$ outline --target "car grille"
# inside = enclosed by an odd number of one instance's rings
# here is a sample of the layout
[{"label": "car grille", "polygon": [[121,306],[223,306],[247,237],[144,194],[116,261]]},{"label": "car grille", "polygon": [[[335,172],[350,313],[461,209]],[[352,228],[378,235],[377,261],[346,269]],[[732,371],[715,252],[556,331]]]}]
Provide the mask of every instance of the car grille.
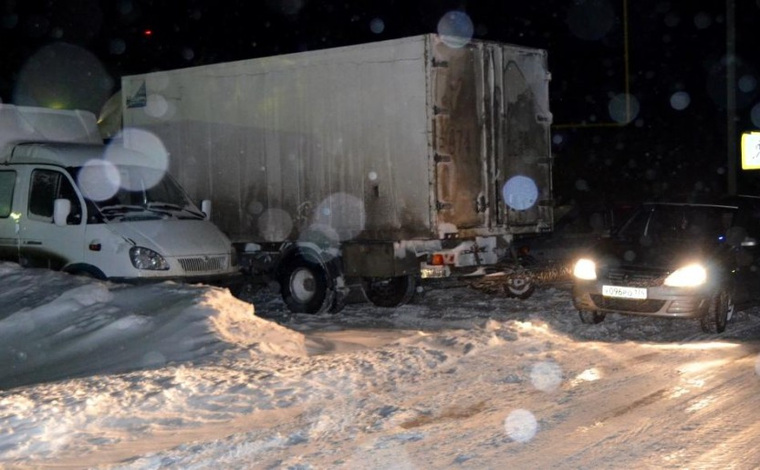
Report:
[{"label": "car grille", "polygon": [[634,287],[652,287],[662,285],[667,274],[660,270],[633,269],[629,268],[609,268],[603,272],[601,278],[614,285]]},{"label": "car grille", "polygon": [[625,312],[648,313],[654,313],[659,311],[665,303],[665,300],[647,299],[642,300],[638,299],[625,299],[605,297],[598,294],[592,294],[591,297],[595,305],[600,309],[613,310]]},{"label": "car grille", "polygon": [[215,257],[180,258],[179,262],[182,268],[186,272],[197,272],[220,271],[225,269],[227,265],[227,256],[218,256]]}]

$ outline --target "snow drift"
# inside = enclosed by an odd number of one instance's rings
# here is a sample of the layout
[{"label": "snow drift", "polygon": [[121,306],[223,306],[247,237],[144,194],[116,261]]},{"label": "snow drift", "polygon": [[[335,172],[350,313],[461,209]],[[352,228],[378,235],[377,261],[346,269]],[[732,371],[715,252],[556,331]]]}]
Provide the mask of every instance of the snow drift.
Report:
[{"label": "snow drift", "polygon": [[12,263],[2,263],[0,267],[0,284],[4,285],[0,297],[0,389],[72,377],[162,367],[169,363],[202,361],[210,356],[231,351],[248,351],[253,354],[304,356],[306,351],[302,335],[255,316],[253,305],[232,297],[226,289],[169,283],[140,285],[120,285],[35,269],[23,269]]}]

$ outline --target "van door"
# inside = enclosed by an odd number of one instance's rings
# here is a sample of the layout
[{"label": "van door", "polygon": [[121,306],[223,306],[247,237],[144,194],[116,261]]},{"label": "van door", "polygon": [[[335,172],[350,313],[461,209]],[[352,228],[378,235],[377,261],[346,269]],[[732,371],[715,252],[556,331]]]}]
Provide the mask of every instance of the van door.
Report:
[{"label": "van door", "polygon": [[[57,169],[37,168],[31,171],[28,201],[25,214],[20,217],[20,263],[25,266],[46,267],[52,269],[61,269],[69,264],[83,261],[84,246],[85,218],[83,212],[83,202],[68,174]],[[71,204],[71,210],[65,226],[55,225],[53,221],[54,200],[59,198],[68,199]]]}]

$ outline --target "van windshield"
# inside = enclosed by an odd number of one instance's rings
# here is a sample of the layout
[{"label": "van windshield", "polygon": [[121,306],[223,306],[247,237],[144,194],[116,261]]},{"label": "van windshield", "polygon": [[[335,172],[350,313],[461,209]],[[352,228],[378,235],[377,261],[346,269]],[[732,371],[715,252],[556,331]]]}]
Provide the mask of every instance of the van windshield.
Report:
[{"label": "van windshield", "polygon": [[79,186],[88,203],[88,207],[93,207],[108,219],[132,220],[137,218],[144,219],[154,219],[170,217],[185,218],[204,218],[203,214],[190,200],[173,178],[165,172],[153,168],[121,165],[116,167],[109,167],[107,172],[99,164],[95,167],[79,167],[73,173]]}]

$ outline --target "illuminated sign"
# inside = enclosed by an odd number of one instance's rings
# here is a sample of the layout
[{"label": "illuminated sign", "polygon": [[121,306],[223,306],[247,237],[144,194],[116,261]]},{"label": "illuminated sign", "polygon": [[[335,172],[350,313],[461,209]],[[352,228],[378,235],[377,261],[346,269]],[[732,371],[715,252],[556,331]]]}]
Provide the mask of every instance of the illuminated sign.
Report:
[{"label": "illuminated sign", "polygon": [[750,132],[746,132],[742,135],[741,144],[741,152],[742,170],[749,170],[760,169],[760,131],[754,131]]}]

